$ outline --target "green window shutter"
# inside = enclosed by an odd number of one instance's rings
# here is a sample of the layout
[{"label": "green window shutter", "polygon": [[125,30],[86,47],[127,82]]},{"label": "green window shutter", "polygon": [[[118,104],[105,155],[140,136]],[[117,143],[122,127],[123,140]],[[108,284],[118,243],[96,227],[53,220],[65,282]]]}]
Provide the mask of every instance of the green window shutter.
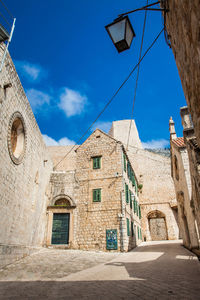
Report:
[{"label": "green window shutter", "polygon": [[93,202],[101,202],[101,189],[94,189],[93,192]]},{"label": "green window shutter", "polygon": [[138,202],[136,200],[136,211],[138,217]]},{"label": "green window shutter", "polygon": [[134,213],[136,213],[137,209],[136,204],[136,200],[134,196]]},{"label": "green window shutter", "polygon": [[124,165],[124,169],[125,173],[127,169],[126,166],[126,157],[124,153],[123,154]]},{"label": "green window shutter", "polygon": [[140,239],[140,236],[139,227],[137,227],[138,235],[138,239]]},{"label": "green window shutter", "polygon": [[140,227],[140,238],[142,241],[142,232]]},{"label": "green window shutter", "polygon": [[130,201],[130,207],[132,210],[132,195],[131,191],[129,191]]},{"label": "green window shutter", "polygon": [[139,217],[141,220],[141,207],[139,205]]},{"label": "green window shutter", "polygon": [[100,169],[101,167],[101,157],[94,157],[93,160],[93,169]]},{"label": "green window shutter", "polygon": [[127,236],[130,236],[130,232],[129,223],[129,219],[128,218],[126,219],[127,223]]},{"label": "green window shutter", "polygon": [[126,199],[126,203],[129,203],[129,189],[127,184],[125,184],[125,191],[126,197],[125,195]]},{"label": "green window shutter", "polygon": [[134,228],[132,220],[131,222],[131,232],[132,238],[134,235]]}]

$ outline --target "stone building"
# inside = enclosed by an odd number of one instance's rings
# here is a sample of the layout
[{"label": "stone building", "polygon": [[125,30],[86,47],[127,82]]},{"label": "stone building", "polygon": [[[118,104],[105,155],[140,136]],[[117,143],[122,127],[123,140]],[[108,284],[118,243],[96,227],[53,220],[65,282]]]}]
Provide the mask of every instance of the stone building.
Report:
[{"label": "stone building", "polygon": [[[183,243],[187,248],[192,249],[199,249],[199,234],[198,221],[199,223],[198,214],[198,206],[195,210],[194,201],[196,205],[197,204],[194,200],[194,195],[196,191],[194,192],[196,178],[194,177],[195,175],[193,171],[191,173],[191,167],[197,163],[193,160],[191,160],[192,151],[188,148],[191,141],[188,140],[189,132],[192,128],[191,127],[192,125],[189,116],[188,111],[186,107],[181,109],[182,120],[184,124],[184,138],[182,137],[177,138],[174,125],[172,118],[170,120],[169,124],[170,134],[171,156],[171,172],[174,183],[176,194],[177,201],[178,205],[178,214],[179,222],[180,234],[183,239]],[[191,181],[191,177],[194,179]]]},{"label": "stone building", "polygon": [[[12,61],[8,54],[0,76],[0,149],[0,165],[1,163],[0,173],[0,266],[5,265],[25,255],[32,253],[46,243],[44,239],[46,228],[46,209],[48,197],[47,193],[50,176],[53,166],[49,155],[36,121],[19,79]],[[1,60],[4,48],[3,44],[0,44],[0,60]]]},{"label": "stone building", "polygon": [[[63,162],[62,166],[58,165],[57,169],[51,174],[50,184],[51,194],[48,208],[48,224],[47,245],[61,244],[63,245],[63,241],[58,239],[54,243],[54,228],[58,219],[53,219],[58,213],[68,215],[68,241],[64,243],[75,249],[84,249],[116,250],[127,251],[141,242],[142,236],[140,222],[140,209],[138,197],[137,180],[127,154],[121,142],[118,141],[98,129],[82,144],[77,147],[74,153],[72,152],[71,157],[67,157]],[[59,151],[58,147],[48,147],[54,163],[58,162]],[[65,154],[67,148],[63,146]]]},{"label": "stone building", "polygon": [[200,92],[200,40],[199,38],[200,34],[200,13],[199,15],[200,1],[198,0],[191,0],[193,1],[183,0],[180,1],[176,0],[167,0],[166,3],[169,10],[166,17],[166,23],[167,31],[169,35],[171,43],[172,48],[178,69],[187,103],[188,103],[189,111],[191,113],[192,119],[194,126],[194,130],[198,145],[200,148],[200,100],[199,96]]},{"label": "stone building", "polygon": [[[149,151],[142,148],[142,146],[134,119],[132,123],[128,148],[127,152],[133,167],[139,181],[140,193],[140,200],[142,219],[141,218],[142,225],[143,239],[148,241],[153,240],[178,239],[179,235],[177,209],[177,202],[173,183],[171,176],[170,157],[160,155]],[[123,120],[121,121],[116,121],[112,123],[112,127],[109,133],[115,138],[119,139],[126,147],[128,135],[124,135],[124,133],[129,131],[130,120]]]}]

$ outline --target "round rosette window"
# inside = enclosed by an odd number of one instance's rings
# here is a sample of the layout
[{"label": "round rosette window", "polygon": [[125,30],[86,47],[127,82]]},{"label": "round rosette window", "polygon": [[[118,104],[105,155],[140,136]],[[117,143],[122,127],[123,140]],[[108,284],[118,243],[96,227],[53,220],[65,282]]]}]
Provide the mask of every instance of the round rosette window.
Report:
[{"label": "round rosette window", "polygon": [[21,163],[25,153],[26,143],[26,132],[24,120],[22,116],[19,112],[17,112],[12,115],[9,125],[8,138],[8,147],[11,159],[15,164],[19,164]]}]

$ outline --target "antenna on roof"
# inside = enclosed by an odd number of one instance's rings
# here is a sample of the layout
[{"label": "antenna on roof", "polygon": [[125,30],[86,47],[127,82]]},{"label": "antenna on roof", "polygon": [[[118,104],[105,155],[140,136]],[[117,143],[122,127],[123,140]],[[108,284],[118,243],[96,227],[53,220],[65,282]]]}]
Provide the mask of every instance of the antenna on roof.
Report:
[{"label": "antenna on roof", "polygon": [[[0,63],[0,72],[2,71],[3,65],[5,61],[5,60],[8,50],[9,45],[12,39],[13,34],[15,26],[16,18],[14,18],[6,6],[3,2],[4,1],[0,0],[1,3],[4,8],[5,11],[6,9],[6,13],[7,13],[11,16],[12,20],[12,26],[10,23],[4,15],[4,14],[0,12],[0,44],[3,43],[7,44],[6,45],[4,49],[4,51],[2,59]],[[10,28],[11,26],[10,34],[7,32],[9,32],[4,24],[6,23]]]}]

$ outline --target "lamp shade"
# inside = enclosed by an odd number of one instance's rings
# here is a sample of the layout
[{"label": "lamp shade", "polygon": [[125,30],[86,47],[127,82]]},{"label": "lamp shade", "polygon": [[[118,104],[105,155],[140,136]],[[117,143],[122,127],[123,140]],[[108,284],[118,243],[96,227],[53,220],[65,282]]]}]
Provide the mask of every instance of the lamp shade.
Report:
[{"label": "lamp shade", "polygon": [[118,18],[113,22],[105,27],[112,41],[116,48],[119,53],[130,48],[132,41],[135,36],[135,33],[133,29],[129,19],[128,16],[124,16],[126,17],[122,17]]}]

